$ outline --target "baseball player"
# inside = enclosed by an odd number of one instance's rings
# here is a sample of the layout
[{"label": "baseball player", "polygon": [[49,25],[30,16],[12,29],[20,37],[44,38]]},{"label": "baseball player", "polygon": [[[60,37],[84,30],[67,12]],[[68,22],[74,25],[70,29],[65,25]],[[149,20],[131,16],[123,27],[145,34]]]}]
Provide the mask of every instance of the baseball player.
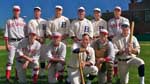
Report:
[{"label": "baseball player", "polygon": [[48,82],[51,84],[57,83],[57,80],[62,83],[63,78],[63,74],[65,62],[66,52],[66,45],[62,42],[61,41],[62,37],[61,33],[57,32],[54,32],[52,35],[52,42],[51,42],[49,46],[48,44],[47,51],[47,55],[49,63],[47,64],[49,65],[48,70]]},{"label": "baseball player", "polygon": [[30,32],[29,35],[29,37],[22,40],[19,44],[17,50],[16,63],[16,67],[18,75],[19,81],[20,84],[26,84],[27,82],[26,77],[25,73],[26,75],[26,71],[27,67],[32,68],[33,70],[32,79],[33,77],[33,84],[37,84],[38,75],[39,69],[39,65],[38,61],[40,56],[40,50],[41,44],[36,40],[36,36],[37,37],[35,32]]},{"label": "baseball player", "polygon": [[91,38],[93,38],[93,26],[91,22],[87,19],[85,17],[85,8],[83,7],[79,7],[78,10],[78,19],[75,20],[71,23],[70,36],[73,40],[74,42],[78,42],[81,41],[82,35],[86,32],[88,32]]},{"label": "baseball player", "polygon": [[97,40],[95,39],[99,38],[100,33],[99,35],[100,28],[101,29],[107,29],[107,22],[103,19],[101,18],[102,14],[101,13],[101,9],[97,8],[94,8],[94,19],[92,20],[93,28],[94,28],[93,33],[93,40]]},{"label": "baseball player", "polygon": [[72,47],[72,53],[68,63],[67,69],[68,71],[68,76],[71,83],[72,84],[80,84],[81,81],[80,78],[81,80],[80,75],[81,75],[79,71],[79,64],[78,55],[82,56],[81,57],[81,67],[82,65],[84,75],[89,75],[88,78],[88,84],[92,83],[91,82],[90,80],[93,80],[94,76],[96,76],[98,72],[98,69],[95,65],[94,67],[95,63],[95,53],[93,48],[89,46],[90,42],[90,34],[86,33],[84,34],[83,34],[81,43],[74,43]]},{"label": "baseball player", "polygon": [[140,46],[136,38],[136,37],[133,36],[132,41],[133,42],[129,43],[130,26],[128,21],[126,22],[124,22],[121,27],[122,29],[122,34],[119,36],[114,38],[113,40],[114,46],[116,50],[118,62],[119,73],[120,77],[120,83],[123,84],[128,84],[129,76],[129,74],[128,69],[133,66],[135,66],[138,68],[138,72],[140,79],[140,83],[138,84],[145,84],[144,81],[144,61],[140,58],[135,56],[138,56],[140,52]]},{"label": "baseball player", "polygon": [[[116,36],[121,34],[122,30],[121,28],[121,24],[126,21],[130,21],[126,18],[121,16],[121,12],[122,14],[121,9],[122,11],[121,7],[117,6],[114,8],[114,18],[110,19],[108,22],[108,28],[109,36],[109,40],[112,40],[114,36],[115,38]],[[115,59],[114,66],[114,76],[116,76],[117,78],[118,72],[117,66],[117,62]]]},{"label": "baseball player", "polygon": [[94,42],[93,43],[92,45],[95,51],[96,61],[96,65],[98,68],[99,69],[98,80],[99,83],[97,84],[107,84],[105,83],[110,84],[112,84],[113,72],[113,63],[115,56],[114,46],[113,46],[112,42],[108,40],[108,31],[105,29],[101,29],[100,32],[100,38],[98,39]]},{"label": "baseball player", "polygon": [[10,79],[12,66],[16,51],[16,49],[18,45],[19,41],[21,41],[25,36],[25,32],[27,31],[26,28],[27,30],[26,26],[25,28],[26,24],[22,18],[20,17],[21,9],[18,5],[14,5],[13,8],[13,17],[7,21],[5,28],[4,38],[7,51],[8,51],[8,55],[6,67],[6,78],[8,82]]},{"label": "baseball player", "polygon": [[69,34],[69,32],[70,22],[68,18],[62,15],[63,11],[63,7],[59,5],[56,5],[55,10],[55,17],[54,17],[48,22],[48,26],[47,31],[49,37],[51,37],[52,33],[54,32],[58,32],[62,34],[62,40],[65,44],[66,42],[65,41]]},{"label": "baseball player", "polygon": [[41,54],[40,57],[40,75],[42,78],[45,74],[44,73],[45,67],[46,53],[45,55],[46,51],[46,45],[45,41],[46,37],[46,29],[47,21],[45,19],[41,18],[41,8],[37,6],[38,7],[34,7],[34,19],[31,19],[28,24],[28,29],[29,27],[28,32],[32,31],[36,31],[35,32],[37,35],[37,40],[42,44],[40,54]]},{"label": "baseball player", "polygon": [[121,16],[121,7],[117,6],[114,8],[114,18],[113,18],[108,21],[108,25],[109,37],[112,38],[116,36],[121,34],[122,30],[121,28],[121,24],[125,21],[130,21],[126,18]]}]

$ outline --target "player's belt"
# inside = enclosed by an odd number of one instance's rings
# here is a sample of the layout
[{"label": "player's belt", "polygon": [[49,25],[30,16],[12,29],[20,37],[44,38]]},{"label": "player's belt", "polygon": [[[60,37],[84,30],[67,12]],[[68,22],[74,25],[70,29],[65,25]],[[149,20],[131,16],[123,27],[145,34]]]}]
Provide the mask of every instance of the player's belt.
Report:
[{"label": "player's belt", "polygon": [[118,61],[127,61],[131,59],[132,58],[129,58],[125,59],[118,59]]},{"label": "player's belt", "polygon": [[23,39],[24,38],[10,38],[11,41],[19,41]]}]

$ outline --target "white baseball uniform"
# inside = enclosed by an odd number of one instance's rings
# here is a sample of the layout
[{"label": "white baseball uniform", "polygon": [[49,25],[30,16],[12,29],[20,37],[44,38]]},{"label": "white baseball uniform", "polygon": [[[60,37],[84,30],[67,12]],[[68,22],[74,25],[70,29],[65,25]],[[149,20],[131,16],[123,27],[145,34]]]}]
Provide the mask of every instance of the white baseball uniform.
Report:
[{"label": "white baseball uniform", "polygon": [[46,35],[47,21],[45,19],[41,18],[37,19],[31,19],[28,24],[28,29],[29,27],[28,32],[33,31],[35,31],[36,35],[37,33],[38,39],[36,40],[39,40],[39,38],[43,40],[43,42],[39,42],[42,44],[40,54],[40,63],[41,61],[40,65],[41,69],[40,67],[40,75],[44,75],[45,64],[46,56],[46,49],[47,45],[45,43]]},{"label": "white baseball uniform", "polygon": [[37,19],[31,19],[28,24],[28,29],[29,27],[28,32],[33,31],[35,31],[37,35],[37,36],[42,38],[46,36],[44,36],[46,33],[46,29],[47,21],[45,19],[41,18]]},{"label": "white baseball uniform", "polygon": [[93,37],[96,37],[100,35],[100,33],[99,35],[100,29],[107,29],[107,23],[104,19],[100,18],[99,20],[95,20],[95,19],[92,20],[93,28]]},{"label": "white baseball uniform", "polygon": [[93,39],[93,26],[91,22],[92,21],[87,20],[89,19],[84,18],[84,19],[80,21],[81,20],[77,20],[79,19],[73,21],[71,24],[70,33],[70,37],[75,37],[76,36],[80,41],[82,39],[82,35],[86,32],[88,32],[91,38],[92,37]]},{"label": "white baseball uniform", "polygon": [[[47,49],[47,53],[46,53],[48,58],[48,62],[51,58],[58,58],[62,60],[63,61],[65,61],[66,53],[66,45],[62,42],[60,42],[58,46],[54,46],[53,40],[50,44],[51,45],[48,45]],[[56,77],[55,76],[57,72],[60,72],[58,73],[63,74],[64,66],[64,65],[58,62],[59,63],[53,63],[52,61],[51,65],[48,70],[48,82],[51,83],[56,83],[57,81]]]},{"label": "white baseball uniform", "polygon": [[64,16],[61,16],[58,18],[55,17],[51,19],[48,23],[47,33],[48,35],[52,35],[53,32],[58,32],[62,34],[62,35],[67,34],[68,36],[69,32],[70,22],[68,18]]},{"label": "white baseball uniform", "polygon": [[27,70],[23,69],[23,64],[28,60],[26,60],[20,57],[24,55],[25,55],[30,57],[34,59],[34,62],[33,63],[29,63],[28,67],[33,69],[33,77],[36,75],[38,75],[39,69],[39,62],[38,62],[40,55],[40,50],[41,44],[37,41],[36,40],[32,43],[34,44],[29,44],[29,39],[27,38],[23,39],[19,44],[17,49],[16,64],[17,71],[19,80],[19,83],[27,83],[26,77],[26,73],[25,71]]},{"label": "white baseball uniform", "polygon": [[[121,84],[128,84],[129,75],[128,71],[129,67],[132,67],[133,65],[137,67],[138,69],[139,70],[142,65],[143,68],[144,63],[144,61],[138,57],[137,58],[135,54],[128,54],[128,52],[123,52],[125,53],[120,54],[117,56],[118,62],[118,66],[119,70],[120,80]],[[116,51],[116,53],[120,51],[124,51],[126,47],[127,49],[128,45],[129,37],[130,36],[124,37],[121,35],[116,37],[113,39],[114,46]],[[133,48],[137,49],[138,51],[137,55],[138,54],[140,53],[140,46],[135,36],[134,38],[133,36],[132,40]],[[142,80],[140,80],[140,84],[144,84],[143,80],[144,81],[143,77],[144,79],[143,71],[144,71],[143,69],[139,72],[139,76],[141,77]],[[140,76],[141,72],[143,74]]]},{"label": "white baseball uniform", "polygon": [[26,24],[23,19],[19,17],[20,18],[15,19],[17,18],[12,18],[8,20],[5,27],[4,38],[6,40],[8,40],[10,47],[8,54],[7,67],[6,71],[7,70],[11,70],[11,65],[13,64],[14,56],[15,58],[16,49],[18,46],[19,41],[25,37],[25,34],[27,30],[26,25]]},{"label": "white baseball uniform", "polygon": [[[70,58],[69,57],[68,67],[67,65],[68,69],[67,67],[68,72],[68,76],[70,80],[71,84],[80,84],[81,81],[80,78],[79,66],[78,53],[73,53],[73,51]],[[92,63],[92,65],[90,66],[86,66],[83,68],[83,72],[85,75],[89,74],[93,75],[97,75],[98,71],[98,69],[95,65],[94,67],[95,63],[95,53],[93,48],[89,46],[86,48],[89,52],[89,54],[86,54],[86,52],[81,52],[79,53],[81,57],[81,60],[84,61]],[[81,48],[81,45],[78,43],[74,43],[72,47],[72,52],[74,49]]]},{"label": "white baseball uniform", "polygon": [[130,21],[126,18],[121,16],[120,18],[113,18],[108,21],[108,26],[109,36],[113,36],[114,37],[121,34],[122,32],[121,26],[123,22],[128,21],[128,22]]}]

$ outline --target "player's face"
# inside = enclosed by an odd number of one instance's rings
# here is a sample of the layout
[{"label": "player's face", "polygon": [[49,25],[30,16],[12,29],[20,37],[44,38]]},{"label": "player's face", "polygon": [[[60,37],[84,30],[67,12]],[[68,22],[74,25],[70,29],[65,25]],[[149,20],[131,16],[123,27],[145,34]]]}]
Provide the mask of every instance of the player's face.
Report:
[{"label": "player's face", "polygon": [[31,33],[30,32],[29,38],[31,42],[35,42],[33,41],[36,40],[37,36],[35,34]]},{"label": "player's face", "polygon": [[60,17],[62,14],[63,12],[64,11],[58,8],[56,8],[55,11],[55,15],[56,17]]},{"label": "player's face", "polygon": [[53,38],[53,42],[56,46],[57,45],[61,42],[61,36],[54,36],[51,38]]},{"label": "player's face", "polygon": [[125,37],[129,35],[130,31],[130,29],[128,28],[122,28],[122,35]]},{"label": "player's face", "polygon": [[34,14],[35,18],[40,18],[41,14],[41,11],[39,10],[34,10]]},{"label": "player's face", "polygon": [[108,34],[106,34],[100,33],[100,40],[105,42],[106,40],[107,42]]},{"label": "player's face", "polygon": [[117,9],[115,9],[114,12],[114,16],[116,17],[120,17],[121,15],[121,10]]},{"label": "player's face", "polygon": [[20,10],[18,9],[13,9],[13,13],[14,17],[19,17],[20,15]]},{"label": "player's face", "polygon": [[82,43],[81,43],[84,48],[85,48],[89,45],[90,41],[90,37],[88,35],[84,35],[86,36],[83,36],[82,41]]},{"label": "player's face", "polygon": [[85,11],[84,10],[80,10],[79,9],[78,14],[79,19],[84,19],[85,15]]},{"label": "player's face", "polygon": [[94,18],[97,19],[101,17],[101,16],[100,12],[96,11],[94,11]]}]

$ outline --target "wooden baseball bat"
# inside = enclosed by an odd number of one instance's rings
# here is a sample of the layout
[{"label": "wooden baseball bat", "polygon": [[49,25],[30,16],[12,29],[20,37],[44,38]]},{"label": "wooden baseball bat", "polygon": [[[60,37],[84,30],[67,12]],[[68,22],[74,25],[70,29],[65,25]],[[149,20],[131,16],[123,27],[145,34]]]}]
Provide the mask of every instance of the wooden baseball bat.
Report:
[{"label": "wooden baseball bat", "polygon": [[79,66],[80,76],[81,80],[81,84],[85,84],[84,76],[83,72],[83,68],[81,64],[81,58],[80,53],[78,54]]},{"label": "wooden baseball bat", "polygon": [[47,71],[48,69],[51,65],[51,63],[49,61],[45,68]]},{"label": "wooden baseball bat", "polygon": [[134,21],[132,21],[131,24],[130,30],[129,43],[132,43],[132,41],[134,30]]}]

